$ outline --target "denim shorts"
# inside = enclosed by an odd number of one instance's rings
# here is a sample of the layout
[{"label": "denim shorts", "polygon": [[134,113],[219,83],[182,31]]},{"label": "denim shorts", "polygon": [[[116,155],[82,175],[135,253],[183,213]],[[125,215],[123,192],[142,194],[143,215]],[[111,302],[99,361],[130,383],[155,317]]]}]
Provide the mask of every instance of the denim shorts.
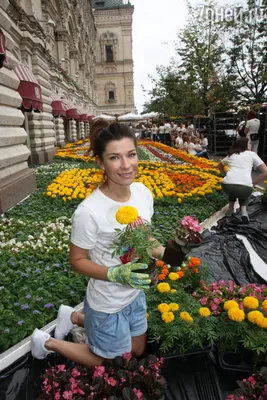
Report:
[{"label": "denim shorts", "polygon": [[147,330],[146,305],[146,300],[144,292],[140,292],[133,302],[117,313],[110,314],[96,311],[89,307],[86,298],[84,302],[84,312],[85,316],[84,325],[88,339],[89,347],[93,353],[107,359],[112,359],[126,352],[131,352],[132,346],[132,338],[144,334]]}]

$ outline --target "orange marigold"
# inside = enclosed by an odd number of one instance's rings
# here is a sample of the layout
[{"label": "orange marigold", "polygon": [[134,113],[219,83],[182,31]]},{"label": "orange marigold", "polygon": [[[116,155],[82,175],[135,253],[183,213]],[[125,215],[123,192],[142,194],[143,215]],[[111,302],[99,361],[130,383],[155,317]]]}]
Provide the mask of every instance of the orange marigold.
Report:
[{"label": "orange marigold", "polygon": [[165,265],[163,261],[159,260],[156,261],[156,265],[157,267],[161,267],[161,268],[165,266],[163,265]]},{"label": "orange marigold", "polygon": [[192,268],[200,266],[201,263],[199,258],[195,257],[191,257],[189,261],[188,266],[190,268]]},{"label": "orange marigold", "polygon": [[193,268],[192,272],[196,274],[199,273],[199,269],[197,268]]},{"label": "orange marigold", "polygon": [[160,281],[164,280],[166,276],[164,275],[166,274],[160,274],[158,277],[158,278]]},{"label": "orange marigold", "polygon": [[177,274],[179,278],[179,279],[183,277],[184,276],[184,272],[182,271],[178,271]]}]

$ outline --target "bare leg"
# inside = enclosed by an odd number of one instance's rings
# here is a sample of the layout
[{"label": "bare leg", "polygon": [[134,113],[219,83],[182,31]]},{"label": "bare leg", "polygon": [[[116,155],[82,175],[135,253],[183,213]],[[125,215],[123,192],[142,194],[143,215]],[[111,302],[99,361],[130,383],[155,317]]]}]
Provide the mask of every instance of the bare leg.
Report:
[{"label": "bare leg", "polygon": [[144,334],[139,336],[133,337],[132,338],[132,351],[133,355],[140,356],[144,353],[146,345],[146,341],[147,335],[145,332]]},{"label": "bare leg", "polygon": [[84,327],[84,314],[80,312],[73,312],[71,315],[71,320],[74,325],[78,325],[80,327]]},{"label": "bare leg", "polygon": [[55,351],[67,358],[77,363],[82,364],[88,367],[99,365],[103,362],[103,358],[100,357],[91,352],[87,344],[81,344],[69,342],[52,338],[50,338],[45,344],[46,349],[49,350]]},{"label": "bare leg", "polygon": [[231,201],[229,201],[228,206],[228,210],[227,208],[226,214],[227,216],[231,216],[231,215],[234,211],[234,206],[235,202]]}]

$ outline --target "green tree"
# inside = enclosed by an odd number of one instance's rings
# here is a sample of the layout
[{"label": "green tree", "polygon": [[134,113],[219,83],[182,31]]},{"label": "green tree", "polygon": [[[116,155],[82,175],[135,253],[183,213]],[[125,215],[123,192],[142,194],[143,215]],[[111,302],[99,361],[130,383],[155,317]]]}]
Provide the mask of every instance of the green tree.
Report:
[{"label": "green tree", "polygon": [[235,81],[234,89],[236,97],[244,103],[261,103],[267,100],[267,20],[266,14],[267,4],[266,0],[248,0],[246,9],[239,8],[235,14],[235,18],[233,18],[228,23],[224,24],[225,34],[226,37],[224,50],[227,56],[227,69],[228,79]]}]

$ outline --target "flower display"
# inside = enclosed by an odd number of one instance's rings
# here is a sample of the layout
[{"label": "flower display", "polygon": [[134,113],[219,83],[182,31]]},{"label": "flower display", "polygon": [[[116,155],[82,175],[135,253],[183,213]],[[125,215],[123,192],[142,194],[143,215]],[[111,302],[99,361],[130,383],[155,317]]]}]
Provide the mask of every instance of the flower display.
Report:
[{"label": "flower display", "polygon": [[225,302],[224,305],[224,310],[227,311],[234,308],[239,308],[239,307],[238,303],[234,300],[229,300]]},{"label": "flower display", "polygon": [[260,371],[258,371],[252,375],[237,382],[238,386],[234,394],[229,394],[226,400],[265,400],[267,397],[267,367],[262,367]]},{"label": "flower display", "polygon": [[168,304],[166,303],[161,303],[158,307],[158,311],[160,311],[162,313],[169,312],[170,310],[170,308]]},{"label": "flower display", "polygon": [[257,321],[263,319],[264,317],[263,313],[259,311],[252,311],[248,313],[247,316],[248,321],[252,323],[253,324],[257,324]]},{"label": "flower display", "polygon": [[130,224],[134,222],[138,219],[138,211],[135,207],[129,206],[123,206],[119,208],[119,209],[116,213],[115,217],[117,221],[121,224],[126,224],[126,225]]},{"label": "flower display", "polygon": [[[131,353],[126,353],[121,357],[117,357],[113,360],[109,361],[105,361],[102,365],[89,368],[82,366],[66,369],[66,365],[57,365],[46,370],[45,374],[41,376],[42,380],[42,392],[38,398],[39,400],[64,399],[76,399],[99,400],[116,398],[120,399],[125,398],[138,400],[143,398],[152,399],[150,398],[158,399],[162,398],[166,384],[165,379],[161,376],[160,371],[163,364],[163,360],[150,355],[139,361],[132,357]],[[151,379],[147,380],[145,376],[149,376]]]},{"label": "flower display", "polygon": [[179,308],[179,304],[175,303],[170,303],[169,305],[169,309],[172,311],[178,311],[180,307]]}]

